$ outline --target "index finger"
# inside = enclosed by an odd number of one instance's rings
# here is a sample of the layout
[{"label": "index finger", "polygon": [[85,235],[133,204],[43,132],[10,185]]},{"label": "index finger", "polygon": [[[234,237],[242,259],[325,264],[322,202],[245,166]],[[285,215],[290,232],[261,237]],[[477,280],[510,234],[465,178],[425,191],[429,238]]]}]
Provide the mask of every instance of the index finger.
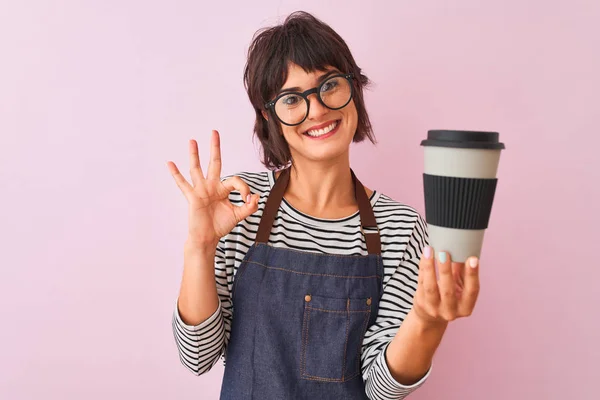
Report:
[{"label": "index finger", "polygon": [[210,179],[220,179],[222,161],[221,163],[220,137],[218,131],[214,130],[213,129],[211,137],[210,158],[208,169],[207,178]]},{"label": "index finger", "polygon": [[189,193],[193,191],[192,187],[182,175],[177,167],[174,162],[170,161],[167,164],[169,170],[181,192],[188,198]]},{"label": "index finger", "polygon": [[437,308],[440,300],[439,289],[437,282],[435,267],[434,251],[430,246],[427,246],[423,249],[423,253],[420,260],[418,281],[418,285],[422,288],[424,298],[426,299],[428,303]]}]

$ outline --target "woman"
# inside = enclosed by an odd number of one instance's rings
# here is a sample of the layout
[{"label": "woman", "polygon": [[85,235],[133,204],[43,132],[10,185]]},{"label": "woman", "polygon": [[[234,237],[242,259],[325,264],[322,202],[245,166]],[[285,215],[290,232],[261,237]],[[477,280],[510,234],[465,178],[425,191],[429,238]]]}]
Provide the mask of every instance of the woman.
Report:
[{"label": "woman", "polygon": [[[449,321],[472,313],[478,293],[478,267],[474,258],[466,265],[453,263],[444,251],[435,256],[427,244],[426,223],[415,210],[361,184],[349,166],[349,144],[374,138],[363,100],[363,89],[368,83],[341,37],[323,22],[304,12],[291,14],[282,25],[259,31],[250,47],[244,76],[246,88],[256,113],[255,134],[262,144],[263,162],[270,172],[244,173],[222,179],[219,135],[212,131],[210,163],[205,175],[201,169],[196,141],[190,141],[191,185],[171,162],[167,165],[189,203],[189,235],[185,245],[183,279],[173,319],[174,332],[182,363],[197,375],[207,372],[223,355],[226,364],[220,399],[401,399],[417,389],[428,377],[433,357]],[[439,280],[434,266],[437,257]]]}]

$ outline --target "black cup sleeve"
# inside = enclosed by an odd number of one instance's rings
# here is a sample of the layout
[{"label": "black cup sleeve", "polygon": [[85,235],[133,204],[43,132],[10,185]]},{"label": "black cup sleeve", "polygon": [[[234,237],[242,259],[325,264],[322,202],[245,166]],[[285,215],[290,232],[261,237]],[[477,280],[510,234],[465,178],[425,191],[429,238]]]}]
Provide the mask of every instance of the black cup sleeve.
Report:
[{"label": "black cup sleeve", "polygon": [[423,174],[426,219],[428,223],[436,226],[459,229],[472,229],[476,230],[487,229],[498,179],[461,178]]}]

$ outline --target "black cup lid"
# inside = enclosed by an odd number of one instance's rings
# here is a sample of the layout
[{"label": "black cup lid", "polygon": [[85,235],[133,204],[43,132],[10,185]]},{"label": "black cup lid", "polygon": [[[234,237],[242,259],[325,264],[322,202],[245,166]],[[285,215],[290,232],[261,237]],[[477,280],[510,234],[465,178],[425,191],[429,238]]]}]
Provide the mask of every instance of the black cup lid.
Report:
[{"label": "black cup lid", "polygon": [[452,147],[457,148],[491,149],[504,149],[505,145],[499,142],[499,133],[497,132],[474,131],[456,130],[429,130],[428,133],[427,139],[420,142],[422,146]]}]

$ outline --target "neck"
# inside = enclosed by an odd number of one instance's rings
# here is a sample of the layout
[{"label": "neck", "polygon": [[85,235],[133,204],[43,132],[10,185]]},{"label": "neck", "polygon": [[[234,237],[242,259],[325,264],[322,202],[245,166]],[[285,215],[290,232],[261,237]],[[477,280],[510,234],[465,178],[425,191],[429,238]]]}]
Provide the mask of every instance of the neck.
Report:
[{"label": "neck", "polygon": [[354,193],[354,189],[349,162],[349,156],[342,159],[316,163],[308,160],[296,159],[290,172],[290,181],[285,194],[286,200],[296,208],[305,213],[320,218],[342,218],[352,214],[358,209]]}]

